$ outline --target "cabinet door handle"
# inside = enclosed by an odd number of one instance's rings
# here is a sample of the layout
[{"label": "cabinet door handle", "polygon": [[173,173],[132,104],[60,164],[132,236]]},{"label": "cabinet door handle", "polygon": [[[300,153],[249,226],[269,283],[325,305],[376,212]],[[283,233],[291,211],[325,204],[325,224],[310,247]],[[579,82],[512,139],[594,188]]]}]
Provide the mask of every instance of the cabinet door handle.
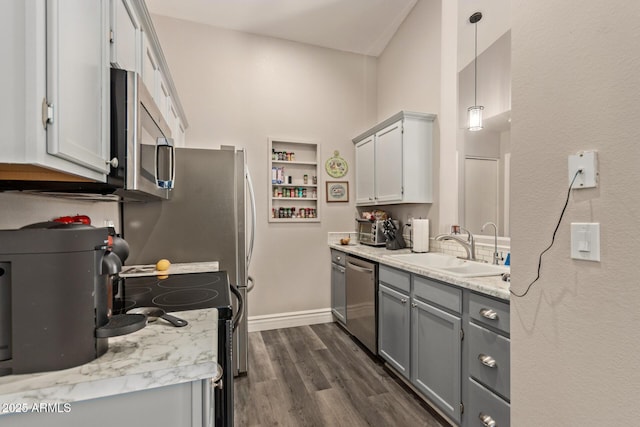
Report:
[{"label": "cabinet door handle", "polygon": [[418,307],[417,306],[417,304],[415,303],[411,303],[411,307],[414,308]]},{"label": "cabinet door handle", "polygon": [[488,367],[491,368],[496,368],[497,366],[495,359],[488,355],[482,354],[478,354],[478,358],[483,365]]},{"label": "cabinet door handle", "polygon": [[336,256],[336,260],[339,261],[342,259],[341,256]]},{"label": "cabinet door handle", "polygon": [[407,300],[403,298],[399,301],[403,304],[406,304],[407,302]]},{"label": "cabinet door handle", "polygon": [[494,419],[490,416],[481,412],[479,414],[479,418],[484,426],[487,427],[496,427],[496,423]]},{"label": "cabinet door handle", "polygon": [[498,316],[497,312],[491,309],[484,308],[479,311],[480,315],[490,320],[497,320]]}]

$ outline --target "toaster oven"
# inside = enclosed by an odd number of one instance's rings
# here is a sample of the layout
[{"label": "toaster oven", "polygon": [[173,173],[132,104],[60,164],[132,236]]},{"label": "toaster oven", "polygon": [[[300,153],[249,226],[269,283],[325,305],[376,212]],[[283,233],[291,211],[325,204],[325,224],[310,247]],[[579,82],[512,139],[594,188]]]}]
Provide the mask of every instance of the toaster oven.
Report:
[{"label": "toaster oven", "polygon": [[386,239],[383,232],[383,220],[377,220],[357,219],[357,231],[359,243],[372,246],[385,246],[386,242]]}]

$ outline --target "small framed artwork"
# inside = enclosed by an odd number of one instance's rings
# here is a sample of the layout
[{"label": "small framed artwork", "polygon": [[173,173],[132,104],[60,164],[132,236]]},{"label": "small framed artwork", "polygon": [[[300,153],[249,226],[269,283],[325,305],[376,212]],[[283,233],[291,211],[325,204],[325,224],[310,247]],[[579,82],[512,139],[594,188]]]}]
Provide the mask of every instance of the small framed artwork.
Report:
[{"label": "small framed artwork", "polygon": [[349,200],[348,181],[326,181],[326,202],[348,202]]}]

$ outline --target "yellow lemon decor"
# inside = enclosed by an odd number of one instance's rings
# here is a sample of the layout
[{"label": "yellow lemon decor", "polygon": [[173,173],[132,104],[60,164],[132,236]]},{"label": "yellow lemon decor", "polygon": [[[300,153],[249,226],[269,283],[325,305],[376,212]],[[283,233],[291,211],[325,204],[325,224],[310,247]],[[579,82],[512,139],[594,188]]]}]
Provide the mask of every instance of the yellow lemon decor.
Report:
[{"label": "yellow lemon decor", "polygon": [[156,271],[167,271],[169,268],[171,264],[169,260],[165,259],[160,259],[156,264]]}]

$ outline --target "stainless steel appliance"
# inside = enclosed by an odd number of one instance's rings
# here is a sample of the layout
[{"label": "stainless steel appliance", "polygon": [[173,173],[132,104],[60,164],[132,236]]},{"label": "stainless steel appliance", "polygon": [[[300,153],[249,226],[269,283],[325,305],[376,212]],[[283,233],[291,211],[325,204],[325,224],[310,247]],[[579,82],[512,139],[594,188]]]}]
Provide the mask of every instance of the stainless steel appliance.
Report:
[{"label": "stainless steel appliance", "polygon": [[386,242],[386,239],[383,233],[383,228],[384,220],[370,220],[357,218],[357,230],[359,243],[372,246],[385,246]]},{"label": "stainless steel appliance", "polygon": [[377,325],[376,308],[378,267],[377,263],[373,263],[347,254],[346,267],[346,326],[348,331],[373,353],[377,355]]},{"label": "stainless steel appliance", "polygon": [[244,302],[242,319],[234,333],[234,358],[236,375],[246,373],[248,364],[247,296],[252,280],[248,275],[248,269],[251,258],[255,226],[255,206],[250,179],[245,160],[246,151],[233,147],[224,147],[218,150],[176,148],[176,177],[170,200],[144,203],[125,203],[122,207],[122,220],[123,234],[130,247],[129,264],[153,264],[162,257],[174,262],[219,261],[220,269],[228,272],[230,283],[237,286]]},{"label": "stainless steel appliance", "polygon": [[134,72],[116,69],[111,69],[111,148],[112,167],[107,179],[107,185],[113,187],[116,193],[126,199],[169,198],[168,191],[173,188],[175,175],[175,155],[170,129],[141,78]]},{"label": "stainless steel appliance", "polygon": [[17,230],[0,230],[0,376],[64,369],[84,364],[104,354],[108,348],[108,337],[126,334],[143,328],[147,323],[143,315],[129,315],[111,316],[109,295],[110,279],[121,267],[120,259],[109,248],[108,229],[79,224],[63,224],[52,222],[38,224],[34,227]]},{"label": "stainless steel appliance", "polygon": [[230,284],[226,271],[186,274],[173,274],[163,278],[154,276],[128,277],[122,280],[119,296],[114,303],[114,308],[117,313],[123,313],[135,308],[146,307],[157,307],[167,312],[181,311],[208,308],[217,308],[219,313],[218,318],[218,362],[223,370],[220,386],[212,383],[213,390],[214,426],[234,426],[233,409],[233,366],[232,362],[233,330],[239,323],[243,307],[237,307],[234,314],[232,304],[231,292],[238,296],[238,301],[242,301],[237,288]]}]

